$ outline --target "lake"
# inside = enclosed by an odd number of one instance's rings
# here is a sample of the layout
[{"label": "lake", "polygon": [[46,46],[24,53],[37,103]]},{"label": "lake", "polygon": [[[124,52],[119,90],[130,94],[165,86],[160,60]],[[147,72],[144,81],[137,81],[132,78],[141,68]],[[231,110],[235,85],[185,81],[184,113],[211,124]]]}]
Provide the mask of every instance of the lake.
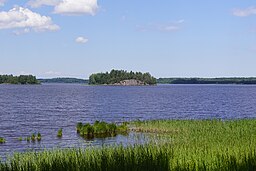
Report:
[{"label": "lake", "polygon": [[[132,133],[127,136],[118,135],[117,137],[87,141],[77,135],[75,127],[77,122],[88,122],[92,123],[96,120],[119,123],[125,121],[161,119],[210,119],[214,118],[227,119],[256,118],[256,85],[167,85],[132,87],[106,86],[90,86],[75,84],[44,84],[42,85],[0,85],[0,137],[4,137],[8,141],[4,144],[0,144],[0,156],[4,156],[15,151],[38,150],[44,148],[48,148],[85,147],[94,145],[135,143],[135,141],[140,141],[137,134]],[[42,142],[29,143],[25,141],[18,141],[18,137],[25,137],[38,132],[42,133]],[[63,138],[59,140],[56,136],[59,128],[63,128]]]}]

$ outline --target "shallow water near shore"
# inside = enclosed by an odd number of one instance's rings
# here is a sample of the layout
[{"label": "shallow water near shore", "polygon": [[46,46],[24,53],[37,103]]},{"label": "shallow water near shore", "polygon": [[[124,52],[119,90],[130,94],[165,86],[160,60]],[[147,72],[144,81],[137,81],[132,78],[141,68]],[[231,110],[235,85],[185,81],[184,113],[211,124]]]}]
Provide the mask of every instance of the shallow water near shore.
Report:
[{"label": "shallow water near shore", "polygon": [[[0,85],[0,136],[6,139],[6,144],[0,144],[0,156],[17,151],[19,152],[33,149],[38,150],[44,148],[48,148],[87,147],[93,145],[134,143],[137,138],[132,134],[125,136],[119,135],[116,137],[86,141],[76,134],[75,126],[77,122],[88,122],[92,123],[96,120],[119,123],[125,121],[163,119],[209,119],[213,118],[226,119],[256,118],[256,85],[168,85],[148,86],[134,87],[100,86],[89,86],[77,84],[44,84],[42,85]],[[25,137],[38,132],[42,133],[42,141],[33,143],[25,141],[18,141],[18,137]],[[59,128],[63,128],[63,135],[62,140],[56,137]]]}]

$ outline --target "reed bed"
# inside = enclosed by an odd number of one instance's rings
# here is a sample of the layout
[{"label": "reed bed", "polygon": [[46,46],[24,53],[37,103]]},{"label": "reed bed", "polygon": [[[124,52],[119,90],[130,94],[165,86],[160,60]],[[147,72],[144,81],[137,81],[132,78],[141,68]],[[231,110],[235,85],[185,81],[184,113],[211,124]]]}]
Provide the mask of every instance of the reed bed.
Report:
[{"label": "reed bed", "polygon": [[42,152],[35,152],[16,154],[4,162],[0,162],[0,170],[6,171],[13,170],[34,170],[38,171],[45,170],[79,170],[106,171],[110,170],[149,171],[166,171],[170,170],[179,171],[188,171],[192,170],[199,171],[203,170],[224,171],[236,170],[237,171],[256,171],[256,119],[247,120],[228,120],[224,121],[218,120],[174,120],[152,121],[138,121],[130,123],[129,128],[134,131],[144,132],[150,137],[150,141],[142,145],[136,145],[124,147],[123,146],[93,147],[86,149],[66,149],[46,150]]},{"label": "reed bed", "polygon": [[16,154],[5,162],[0,164],[0,171],[27,171],[31,170],[36,171],[91,171],[148,171],[158,170],[161,171],[165,170],[169,170],[169,148],[165,147],[160,147],[148,145],[149,146],[136,145],[134,146],[125,147],[121,146],[111,147],[107,147],[84,149],[58,149],[50,151],[23,153],[25,154]]},{"label": "reed bed", "polygon": [[156,137],[155,135],[159,135],[158,138],[152,138],[158,142],[163,142],[168,143],[172,148],[174,154],[170,163],[172,170],[246,170],[256,170],[256,120],[254,119],[242,120],[170,120],[143,121],[145,122],[138,121],[134,122],[130,125],[132,130],[135,131],[150,133]]},{"label": "reed bed", "polygon": [[126,134],[128,131],[127,123],[123,123],[119,125],[113,123],[109,123],[97,121],[95,121],[95,123],[91,125],[92,124],[86,123],[84,124],[80,122],[78,123],[77,124],[76,129],[78,134],[83,137],[87,139],[100,138],[113,137],[117,135],[118,134]]}]

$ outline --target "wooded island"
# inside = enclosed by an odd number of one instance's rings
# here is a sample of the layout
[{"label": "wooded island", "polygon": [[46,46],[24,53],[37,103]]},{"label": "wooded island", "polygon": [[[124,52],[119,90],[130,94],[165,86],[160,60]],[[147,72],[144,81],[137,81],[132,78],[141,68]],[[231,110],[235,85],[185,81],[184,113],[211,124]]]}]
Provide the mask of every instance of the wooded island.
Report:
[{"label": "wooded island", "polygon": [[8,75],[0,75],[0,84],[37,84],[41,83],[36,79],[36,77],[32,75],[22,75],[18,76]]},{"label": "wooded island", "polygon": [[154,85],[157,83],[155,78],[149,73],[134,72],[132,71],[129,72],[124,70],[111,70],[111,72],[102,73],[98,73],[92,74],[89,78],[89,84],[92,85],[129,85]]}]

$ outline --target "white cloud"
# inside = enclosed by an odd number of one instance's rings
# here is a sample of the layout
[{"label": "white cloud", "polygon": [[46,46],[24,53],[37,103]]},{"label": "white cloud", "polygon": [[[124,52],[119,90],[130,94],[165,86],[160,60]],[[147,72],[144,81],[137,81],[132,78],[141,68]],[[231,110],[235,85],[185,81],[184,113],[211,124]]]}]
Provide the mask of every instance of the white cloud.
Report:
[{"label": "white cloud", "polygon": [[37,32],[42,31],[55,31],[59,29],[59,26],[53,23],[51,18],[47,16],[41,16],[40,14],[32,12],[32,11],[26,8],[18,7],[14,7],[14,8],[8,11],[9,12],[4,11],[0,12],[0,29],[17,29],[24,28],[32,29],[32,30]]},{"label": "white cloud", "polygon": [[62,0],[62,2],[55,6],[54,11],[54,12],[59,14],[74,15],[86,14],[95,15],[98,9],[97,0]]},{"label": "white cloud", "polygon": [[81,36],[79,37],[77,37],[75,41],[78,43],[83,43],[83,44],[89,41],[88,40],[88,39],[85,38]]},{"label": "white cloud", "polygon": [[161,26],[158,28],[160,32],[161,31],[170,32],[179,30],[181,28],[179,26],[175,25],[164,25],[166,26]]},{"label": "white cloud", "polygon": [[181,20],[173,21],[175,22],[164,23],[158,24],[160,23],[155,24],[157,23],[153,23],[143,26],[137,26],[137,29],[140,31],[144,32],[149,31],[153,31],[168,32],[172,32],[177,31],[181,29],[183,24],[186,21],[182,19]]},{"label": "white cloud", "polygon": [[17,75],[32,75],[32,73],[24,71],[20,71]]},{"label": "white cloud", "polygon": [[44,5],[49,6],[54,6],[58,5],[61,1],[62,0],[31,0],[27,3],[30,7],[34,8],[38,8]]},{"label": "white cloud", "polygon": [[50,6],[54,6],[54,13],[69,15],[79,15],[84,14],[95,15],[98,9],[98,7],[97,0],[31,0],[26,4],[33,8],[37,8],[43,6],[43,5]]},{"label": "white cloud", "polygon": [[234,9],[233,11],[233,15],[241,17],[244,17],[256,14],[256,7],[249,7],[245,9]]},{"label": "white cloud", "polygon": [[44,75],[53,76],[57,76],[61,75],[61,72],[53,71],[48,71],[44,73]]},{"label": "white cloud", "polygon": [[4,4],[6,0],[0,0],[0,6],[4,6]]}]

